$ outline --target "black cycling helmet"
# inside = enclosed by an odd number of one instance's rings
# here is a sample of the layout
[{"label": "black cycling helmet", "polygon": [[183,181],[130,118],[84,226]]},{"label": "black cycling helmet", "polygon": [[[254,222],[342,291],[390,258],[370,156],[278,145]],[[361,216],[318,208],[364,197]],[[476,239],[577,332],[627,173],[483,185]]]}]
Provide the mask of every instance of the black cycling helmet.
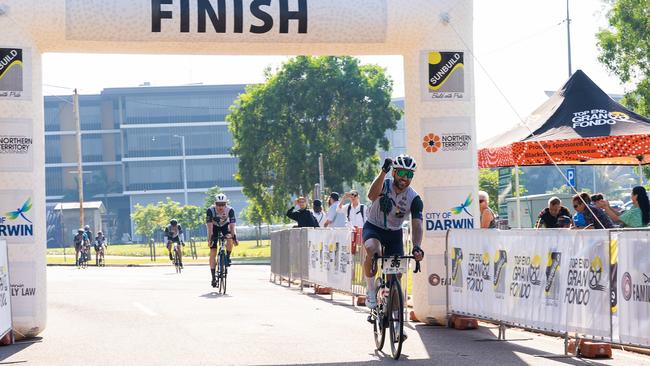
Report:
[{"label": "black cycling helmet", "polygon": [[103,234],[100,230],[99,232],[98,230],[97,235],[103,235]]},{"label": "black cycling helmet", "polygon": [[170,222],[171,225],[177,225],[178,223],[179,222],[175,219],[171,219]]}]

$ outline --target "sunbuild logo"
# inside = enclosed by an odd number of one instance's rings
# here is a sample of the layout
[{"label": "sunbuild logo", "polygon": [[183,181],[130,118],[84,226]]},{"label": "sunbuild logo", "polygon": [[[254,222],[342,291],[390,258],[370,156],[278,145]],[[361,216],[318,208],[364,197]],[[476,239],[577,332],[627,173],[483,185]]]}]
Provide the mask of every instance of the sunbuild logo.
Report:
[{"label": "sunbuild logo", "polygon": [[574,129],[579,128],[585,128],[604,125],[614,125],[618,122],[625,122],[629,121],[629,116],[623,112],[613,111],[609,111],[601,109],[593,109],[574,113],[573,114],[572,122]]},{"label": "sunbuild logo", "polygon": [[446,210],[427,212],[425,214],[426,228],[427,232],[445,231],[449,229],[469,229],[474,228],[474,218],[468,210],[473,202],[471,194],[469,194],[464,201],[457,206],[455,206]]},{"label": "sunbuild logo", "polygon": [[27,213],[31,210],[32,206],[31,198],[27,198],[21,206],[5,213],[5,216],[0,216],[0,238],[25,237],[33,237],[33,222],[28,218]]}]

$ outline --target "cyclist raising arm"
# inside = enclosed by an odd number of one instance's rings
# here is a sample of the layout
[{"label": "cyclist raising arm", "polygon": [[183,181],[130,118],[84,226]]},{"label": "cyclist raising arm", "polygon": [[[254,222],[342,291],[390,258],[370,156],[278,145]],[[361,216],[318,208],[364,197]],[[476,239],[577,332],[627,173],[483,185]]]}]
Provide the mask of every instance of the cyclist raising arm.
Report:
[{"label": "cyclist raising arm", "polygon": [[[176,243],[179,245],[184,245],[184,234],[183,230],[181,226],[176,219],[171,219],[169,225],[165,229],[164,235],[167,240],[167,247],[169,255],[170,260],[173,260],[172,251],[172,243]],[[182,267],[182,251],[180,247],[177,250],[181,269]]]},{"label": "cyclist raising arm", "polygon": [[208,241],[210,249],[210,255],[209,262],[211,274],[211,286],[215,288],[217,284],[215,276],[216,268],[216,257],[218,249],[218,238],[220,234],[227,238],[226,248],[227,254],[226,265],[230,267],[230,256],[234,245],[238,245],[236,237],[236,223],[235,212],[233,208],[227,205],[227,195],[220,193],[215,196],[215,204],[209,207],[206,212],[206,224],[209,237]]},{"label": "cyclist raising arm", "polygon": [[[417,261],[421,261],[424,253],[420,247],[423,235],[423,224],[422,220],[423,202],[419,195],[410,185],[416,169],[416,161],[408,155],[399,155],[393,162],[390,158],[386,158],[381,170],[374,180],[368,193],[368,197],[372,202],[368,214],[367,220],[363,227],[363,239],[367,255],[363,265],[367,283],[366,302],[367,306],[372,309],[376,308],[375,287],[375,279],[376,271],[373,272],[372,261],[375,254],[381,255],[382,247],[385,255],[404,255],[404,247],[402,229],[402,225],[406,217],[410,214],[411,218],[413,247],[412,253]],[[385,178],[392,166],[392,178]]]}]

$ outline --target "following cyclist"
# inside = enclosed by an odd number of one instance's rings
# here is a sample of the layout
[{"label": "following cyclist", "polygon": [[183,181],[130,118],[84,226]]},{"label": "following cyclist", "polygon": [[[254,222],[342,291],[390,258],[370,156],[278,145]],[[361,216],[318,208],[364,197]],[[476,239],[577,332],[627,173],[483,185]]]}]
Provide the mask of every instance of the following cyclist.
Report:
[{"label": "following cyclist", "polygon": [[[167,239],[167,247],[169,254],[169,259],[173,261],[172,250],[172,243],[184,246],[184,235],[183,230],[181,226],[176,219],[171,219],[169,225],[165,229],[164,237]],[[179,264],[181,268],[183,268],[182,261],[182,250],[179,246],[177,250],[179,260]]]},{"label": "following cyclist", "polygon": [[102,232],[98,231],[96,236],[94,240],[94,247],[96,254],[96,262],[97,266],[99,263],[99,258],[101,253],[103,258],[103,254],[106,247],[106,239]]},{"label": "following cyclist", "polygon": [[[412,254],[418,262],[422,260],[424,253],[421,248],[423,233],[423,202],[419,195],[410,185],[416,169],[416,162],[410,155],[398,155],[393,162],[390,158],[386,158],[380,172],[374,180],[368,193],[368,198],[373,202],[368,211],[368,216],[363,228],[363,239],[367,255],[363,264],[367,283],[366,302],[367,306],[372,309],[376,309],[375,286],[375,272],[372,267],[372,261],[375,254],[380,255],[383,247],[384,256],[404,255],[404,247],[402,229],[402,224],[409,214],[411,215],[413,249]],[[392,178],[385,178],[392,166]]]},{"label": "following cyclist", "polygon": [[75,250],[75,265],[79,267],[79,258],[80,252],[82,248],[88,240],[83,228],[79,228],[76,235],[75,235],[73,239]]},{"label": "following cyclist", "polygon": [[215,196],[215,204],[209,207],[206,212],[206,220],[207,232],[212,235],[209,240],[210,254],[209,262],[211,274],[211,283],[212,287],[217,287],[216,274],[216,256],[218,251],[219,241],[219,234],[223,235],[227,240],[226,245],[227,256],[226,261],[226,266],[230,266],[230,256],[234,245],[238,245],[236,237],[236,221],[235,212],[233,208],[227,205],[227,195],[220,193]]}]

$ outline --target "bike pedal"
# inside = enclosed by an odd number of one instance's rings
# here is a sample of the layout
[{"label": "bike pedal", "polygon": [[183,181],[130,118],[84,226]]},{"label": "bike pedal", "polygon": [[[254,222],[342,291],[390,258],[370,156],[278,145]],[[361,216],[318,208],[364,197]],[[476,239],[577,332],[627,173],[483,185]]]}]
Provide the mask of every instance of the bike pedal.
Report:
[{"label": "bike pedal", "polygon": [[367,320],[370,324],[374,324],[374,317],[372,315],[368,315]]}]

